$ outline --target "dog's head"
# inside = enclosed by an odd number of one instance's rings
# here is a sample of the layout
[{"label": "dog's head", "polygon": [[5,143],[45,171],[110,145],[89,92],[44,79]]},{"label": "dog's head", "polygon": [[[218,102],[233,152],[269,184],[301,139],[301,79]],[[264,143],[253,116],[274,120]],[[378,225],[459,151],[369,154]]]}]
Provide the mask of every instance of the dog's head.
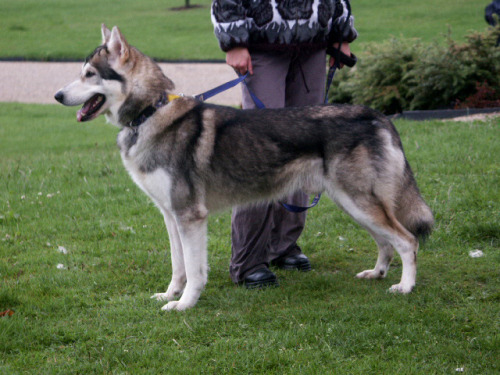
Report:
[{"label": "dog's head", "polygon": [[132,120],[145,108],[155,102],[164,92],[168,92],[174,88],[173,84],[168,78],[164,76],[159,67],[153,60],[144,55],[135,48],[130,46],[116,26],[111,31],[103,24],[101,28],[102,36],[102,44],[93,51],[85,60],[79,78],[58,91],[55,95],[55,99],[64,105],[71,106],[84,105],[77,113],[77,120],[82,122],[91,120],[104,113],[109,121],[116,125],[125,125]]}]

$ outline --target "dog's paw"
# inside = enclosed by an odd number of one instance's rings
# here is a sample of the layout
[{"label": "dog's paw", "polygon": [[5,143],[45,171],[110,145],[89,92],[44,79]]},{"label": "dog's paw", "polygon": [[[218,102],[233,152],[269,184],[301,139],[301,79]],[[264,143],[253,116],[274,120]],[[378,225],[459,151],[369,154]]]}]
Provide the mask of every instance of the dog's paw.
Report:
[{"label": "dog's paw", "polygon": [[168,301],[168,293],[155,293],[152,297],[151,295],[151,299],[156,299],[158,301]]},{"label": "dog's paw", "polygon": [[172,282],[167,289],[166,294],[166,300],[168,301],[172,301],[178,299],[183,295],[185,283],[183,284],[174,283]]},{"label": "dog's paw", "polygon": [[386,272],[381,271],[377,271],[374,269],[372,270],[366,270],[361,272],[356,275],[357,278],[364,279],[374,279],[383,278],[386,276]]},{"label": "dog's paw", "polygon": [[161,310],[166,311],[183,311],[190,307],[191,306],[188,306],[179,301],[171,301],[162,307]]},{"label": "dog's paw", "polygon": [[402,283],[398,284],[396,284],[391,286],[388,291],[391,293],[406,294],[410,293],[413,289],[413,285],[406,285]]},{"label": "dog's paw", "polygon": [[165,293],[157,293],[150,297],[153,299],[155,299],[158,301],[172,301],[177,299],[182,296],[184,290],[176,287],[172,287],[172,283],[171,285]]}]

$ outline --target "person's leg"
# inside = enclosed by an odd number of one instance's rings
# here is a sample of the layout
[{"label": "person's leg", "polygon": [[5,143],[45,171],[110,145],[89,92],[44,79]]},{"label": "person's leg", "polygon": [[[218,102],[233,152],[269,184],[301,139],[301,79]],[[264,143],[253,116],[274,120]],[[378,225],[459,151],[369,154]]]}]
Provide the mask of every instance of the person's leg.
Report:
[{"label": "person's leg", "polygon": [[[300,249],[296,246],[297,241],[301,234],[304,228],[306,219],[306,212],[298,213],[290,212],[278,203],[273,206],[273,222],[274,224],[272,232],[271,249],[269,253],[269,261],[275,260],[281,257],[291,256],[296,255],[301,253]],[[297,206],[306,206],[308,203],[308,196],[302,192],[297,192],[288,196],[283,200],[285,203]]]},{"label": "person's leg", "polygon": [[[273,225],[273,205],[263,204],[240,208],[234,208],[232,216],[232,255],[230,267],[230,274],[233,282],[244,282],[248,276],[261,269],[268,268],[268,251],[271,245],[271,233]],[[264,53],[252,52],[252,61],[254,74],[246,80],[253,93],[262,101],[267,108],[279,108],[284,106],[285,100],[285,82],[288,71],[288,63],[286,55],[274,53]],[[242,85],[243,109],[255,108],[255,105],[246,88]]]},{"label": "person's leg", "polygon": [[269,239],[271,235],[272,223],[272,209],[270,205],[266,204],[237,208],[233,208],[232,215],[232,254],[230,266],[230,275],[233,282],[238,283],[243,282],[247,276],[258,270],[269,266],[267,252],[268,254]]},{"label": "person's leg", "polygon": [[[286,81],[290,62],[290,58],[288,54],[283,52],[258,52],[252,51],[251,54],[254,74],[247,77],[246,82],[252,91],[260,100],[264,104],[266,108],[283,108],[285,104]],[[242,109],[252,109],[257,107],[244,85],[242,85]]]},{"label": "person's leg", "polygon": [[[292,59],[286,81],[286,88],[285,103],[287,107],[321,104],[323,102],[326,80],[326,51],[316,51],[318,52],[300,54]],[[270,261],[276,260],[287,257],[300,255],[301,251],[296,243],[304,228],[306,219],[306,212],[300,213],[294,213],[287,211],[283,206],[276,206],[274,212],[274,222],[272,246],[272,251],[270,254]],[[309,203],[309,197],[305,194],[301,192],[297,192],[287,197],[285,202],[293,205],[302,206],[307,206]],[[302,264],[306,261],[302,258],[298,258],[298,262]],[[308,264],[306,268],[311,267]]]},{"label": "person's leg", "polygon": [[293,61],[286,83],[286,93],[285,106],[290,107],[322,104],[324,100],[326,80],[326,53],[323,49],[315,52],[299,54]]}]

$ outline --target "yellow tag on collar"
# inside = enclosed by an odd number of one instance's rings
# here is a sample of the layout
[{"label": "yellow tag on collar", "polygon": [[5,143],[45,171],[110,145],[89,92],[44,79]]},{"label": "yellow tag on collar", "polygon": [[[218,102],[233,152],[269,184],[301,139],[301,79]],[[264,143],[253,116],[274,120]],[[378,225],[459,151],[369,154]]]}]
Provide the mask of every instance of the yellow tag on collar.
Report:
[{"label": "yellow tag on collar", "polygon": [[177,99],[181,97],[181,96],[173,94],[168,94],[167,97],[169,102]]}]

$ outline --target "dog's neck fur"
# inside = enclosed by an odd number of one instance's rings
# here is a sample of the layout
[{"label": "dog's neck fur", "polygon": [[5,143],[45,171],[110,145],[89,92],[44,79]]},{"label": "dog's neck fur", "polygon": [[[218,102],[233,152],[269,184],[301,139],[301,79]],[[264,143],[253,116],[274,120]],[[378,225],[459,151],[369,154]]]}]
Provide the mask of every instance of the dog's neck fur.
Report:
[{"label": "dog's neck fur", "polygon": [[135,119],[129,122],[127,126],[133,128],[137,128],[141,125],[150,117],[155,113],[157,109],[161,108],[169,102],[168,94],[164,91],[161,96],[154,105],[147,106]]},{"label": "dog's neck fur", "polygon": [[[118,67],[134,73],[134,80],[129,80],[125,79],[123,90],[126,97],[120,107],[115,109],[110,108],[110,114],[106,116],[110,122],[121,127],[125,127],[138,126],[156,111],[156,109],[164,105],[168,102],[168,94],[174,88],[174,84],[165,76],[158,65],[150,58],[143,54],[134,47],[130,47],[128,60],[125,65]],[[122,76],[127,77],[127,73]]]}]

